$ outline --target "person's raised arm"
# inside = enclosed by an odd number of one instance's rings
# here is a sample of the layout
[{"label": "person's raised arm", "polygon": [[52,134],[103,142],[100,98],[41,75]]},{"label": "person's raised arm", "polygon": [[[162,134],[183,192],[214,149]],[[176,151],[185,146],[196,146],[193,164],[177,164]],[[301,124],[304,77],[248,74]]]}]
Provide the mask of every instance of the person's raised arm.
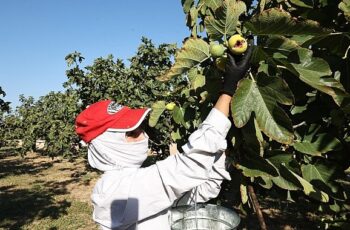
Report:
[{"label": "person's raised arm", "polygon": [[214,107],[216,109],[220,111],[221,111],[227,118],[229,114],[230,104],[232,98],[233,97],[227,94],[221,94],[216,103]]},{"label": "person's raised arm", "polygon": [[[219,94],[221,94],[212,110],[194,133],[188,138],[188,143],[182,146],[183,153],[173,155],[161,161],[157,161],[155,165],[146,168],[140,169],[133,179],[135,181],[130,189],[129,197],[142,197],[138,201],[138,212],[129,219],[124,219],[124,224],[130,224],[156,214],[172,205],[174,201],[190,190],[198,186],[203,185],[198,190],[202,200],[212,197],[220,190],[220,184],[223,178],[229,176],[224,167],[224,152],[227,147],[226,136],[231,126],[231,122],[228,118],[231,100],[239,80],[243,78],[249,68],[249,61],[251,53],[251,47],[238,62],[230,53],[226,68],[226,72],[224,75],[223,87]],[[130,210],[133,211],[132,206],[128,201],[126,209],[130,206]]]},{"label": "person's raised arm", "polygon": [[[234,56],[229,54],[229,60],[226,66],[226,71],[224,77],[223,88],[220,96],[215,104],[214,108],[219,111],[227,117],[228,117],[229,113],[232,96],[236,89],[238,81],[246,75],[249,68],[250,63],[250,59],[252,52],[252,48],[251,45],[249,49],[243,57],[237,57],[241,61],[236,61]],[[180,199],[180,203],[185,204],[191,204],[194,200],[195,196],[198,202],[205,202],[212,198],[216,197],[220,193],[221,184],[224,179],[230,180],[230,174],[226,171],[225,162],[225,155],[223,152],[221,155],[217,155],[219,158],[215,160],[211,171],[207,180],[196,188],[188,192]]]}]

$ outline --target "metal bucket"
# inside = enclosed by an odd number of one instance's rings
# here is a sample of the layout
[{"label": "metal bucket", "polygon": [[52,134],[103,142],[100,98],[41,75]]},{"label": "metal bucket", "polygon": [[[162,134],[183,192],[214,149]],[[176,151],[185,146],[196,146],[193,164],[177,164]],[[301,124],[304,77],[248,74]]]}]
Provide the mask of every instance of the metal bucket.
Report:
[{"label": "metal bucket", "polygon": [[221,206],[210,204],[197,204],[196,207],[188,205],[178,207],[171,209],[171,229],[174,230],[236,230],[240,222],[240,218],[237,213],[232,210],[225,208]]}]

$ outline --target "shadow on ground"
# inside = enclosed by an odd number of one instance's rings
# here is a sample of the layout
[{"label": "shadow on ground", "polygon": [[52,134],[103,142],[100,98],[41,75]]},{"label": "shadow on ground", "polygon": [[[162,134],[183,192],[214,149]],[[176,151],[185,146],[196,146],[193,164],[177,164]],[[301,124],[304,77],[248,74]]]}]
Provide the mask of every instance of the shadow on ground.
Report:
[{"label": "shadow on ground", "polygon": [[55,201],[53,198],[53,192],[47,191],[51,188],[42,189],[34,186],[30,189],[13,189],[11,185],[6,187],[0,187],[0,202],[1,206],[0,217],[0,228],[9,229],[21,229],[21,227],[38,219],[49,217],[53,219],[58,219],[61,215],[65,215],[67,213],[66,209],[70,207],[70,202],[64,201]]},{"label": "shadow on ground", "polygon": [[38,162],[37,164],[33,164],[32,161],[40,157],[38,156],[33,156],[26,158],[21,158],[16,154],[7,154],[1,153],[0,156],[1,156],[0,179],[4,178],[8,176],[12,176],[21,175],[25,173],[27,174],[34,175],[39,173],[42,171],[47,169],[51,167],[55,161],[49,162]]},{"label": "shadow on ground", "polygon": [[[71,205],[71,203],[63,198],[61,199],[57,199],[57,195],[64,195],[69,194],[66,187],[68,183],[72,183],[78,180],[77,178],[61,181],[46,181],[40,176],[46,173],[46,170],[53,166],[56,160],[45,161],[41,160],[40,156],[34,155],[24,158],[16,156],[8,155],[5,158],[2,154],[0,161],[1,166],[0,169],[0,229],[22,229],[24,226],[44,218],[57,219],[66,214],[68,209]],[[30,175],[28,182],[23,179],[26,186],[20,187],[17,183],[15,179],[25,175]],[[10,181],[5,184],[1,182],[6,181]],[[11,176],[15,176],[13,182]]]}]

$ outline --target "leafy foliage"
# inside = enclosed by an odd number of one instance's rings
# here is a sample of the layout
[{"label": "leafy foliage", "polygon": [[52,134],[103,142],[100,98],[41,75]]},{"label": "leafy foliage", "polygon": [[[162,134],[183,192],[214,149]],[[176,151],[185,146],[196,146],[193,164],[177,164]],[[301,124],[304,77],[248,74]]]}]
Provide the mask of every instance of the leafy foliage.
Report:
[{"label": "leafy foliage", "polygon": [[[246,36],[253,35],[256,44],[253,55],[251,72],[247,78],[240,81],[231,105],[232,117],[235,126],[227,137],[232,146],[229,150],[233,158],[232,165],[237,169],[234,178],[241,177],[241,191],[242,207],[246,206],[247,201],[244,190],[247,180],[266,189],[282,189],[293,195],[301,191],[308,197],[322,207],[338,205],[338,217],[343,215],[339,210],[350,210],[344,201],[349,197],[350,192],[345,185],[339,182],[344,175],[344,170],[350,167],[350,160],[347,155],[350,150],[349,136],[350,120],[350,84],[349,71],[350,67],[349,0],[340,1],[262,0],[255,4],[251,1],[230,0],[194,1],[181,1],[187,18],[187,25],[191,32],[189,40],[193,41],[198,39],[209,44],[213,42],[227,46],[227,41],[231,35],[238,33]],[[172,77],[186,77],[193,80],[193,74],[203,76],[204,82],[194,90],[190,88],[190,93],[183,93],[187,100],[178,102],[172,114],[176,132],[173,136],[174,141],[186,139],[196,124],[201,122],[211,104],[215,103],[221,83],[222,70],[216,67],[214,56],[206,58],[193,52],[188,52],[185,59],[196,60],[195,64],[188,65],[177,58],[170,71],[179,70]],[[163,123],[157,112],[151,116],[152,122]],[[188,44],[184,43],[182,50],[176,55],[181,55]],[[160,100],[153,105],[160,105]],[[185,118],[192,115],[191,120]],[[340,226],[341,222],[333,225]]]},{"label": "leafy foliage", "polygon": [[[5,146],[5,136],[4,138],[5,132],[3,131],[7,128],[6,127],[4,119],[4,114],[10,112],[10,103],[5,101],[1,98],[0,99],[0,146],[1,148],[4,144]],[[5,97],[6,95],[7,94],[3,91],[1,85],[0,88],[0,97]]]},{"label": "leafy foliage", "polygon": [[238,19],[240,15],[246,11],[246,4],[242,1],[230,1],[226,0],[218,7],[208,6],[216,12],[213,14],[211,14],[205,17],[205,25],[209,38],[214,41],[221,40],[224,36],[224,40],[235,33],[238,24],[240,23]]},{"label": "leafy foliage", "polygon": [[175,58],[176,60],[175,64],[171,68],[165,75],[160,77],[159,80],[168,80],[175,76],[178,76],[187,71],[196,65],[206,60],[210,57],[209,50],[209,45],[204,41],[200,39],[189,38],[184,44],[183,47],[180,51],[179,50]]},{"label": "leafy foliage", "polygon": [[[2,116],[2,113],[7,112],[9,112],[10,108],[9,104],[10,104],[9,102],[5,102],[2,98],[0,98],[0,113]],[[3,97],[7,96],[6,95],[6,94],[2,89],[2,87],[0,87],[0,96]]]},{"label": "leafy foliage", "polygon": [[[29,151],[37,151],[37,140],[43,140],[45,144],[42,152],[51,156],[62,155],[68,157],[77,156],[82,151],[80,142],[74,131],[74,123],[76,115],[88,105],[103,99],[113,99],[119,103],[133,107],[140,107],[151,106],[156,99],[162,99],[167,102],[176,101],[180,96],[182,82],[186,82],[186,79],[178,79],[165,83],[158,82],[154,79],[169,68],[171,64],[170,57],[174,54],[176,49],[175,45],[162,44],[157,47],[148,38],[142,38],[142,42],[135,56],[130,59],[130,64],[129,68],[119,58],[114,62],[112,54],[105,58],[97,58],[92,65],[81,68],[80,64],[85,60],[79,52],[73,52],[65,57],[69,68],[66,72],[68,79],[64,84],[66,91],[62,93],[56,93],[52,92],[35,101],[33,97],[20,97],[21,105],[12,113],[5,117],[4,129],[6,134],[2,139],[7,140],[22,140],[23,144],[19,152],[23,154]],[[163,152],[164,157],[168,151],[167,144],[171,138],[171,133],[167,132],[171,122],[164,124],[158,124],[156,129],[147,131],[152,138],[153,150]],[[162,114],[162,119],[167,119],[169,112]],[[17,145],[15,141],[13,145]]]},{"label": "leafy foliage", "polygon": [[[67,55],[66,59],[72,68],[67,70],[68,81],[63,84],[68,90],[76,92],[81,103],[80,110],[93,103],[103,99],[111,99],[117,101],[118,103],[132,107],[157,107],[151,105],[157,100],[163,100],[163,111],[153,110],[152,114],[157,113],[157,119],[149,121],[153,127],[161,115],[163,120],[167,120],[168,113],[163,114],[165,108],[165,102],[176,101],[183,86],[180,85],[186,80],[182,78],[177,78],[171,81],[164,83],[157,81],[155,78],[162,74],[171,66],[171,57],[175,52],[176,48],[174,45],[162,44],[157,47],[148,38],[142,38],[142,42],[135,56],[130,59],[130,65],[128,68],[122,60],[118,59],[114,62],[112,54],[105,58],[97,58],[92,65],[86,66],[83,70],[80,65],[84,58],[77,52]],[[171,138],[168,127],[172,124],[169,122],[157,125],[156,129],[151,129],[147,131],[151,138],[151,143],[153,150],[162,152],[164,156],[168,153],[167,143],[169,143]]]},{"label": "leafy foliage", "polygon": [[287,11],[277,8],[271,8],[263,11],[259,14],[254,15],[245,25],[250,31],[256,35],[300,35],[319,35],[329,33],[327,29],[320,27],[319,23],[315,21],[307,19],[302,20],[298,20],[290,15]]},{"label": "leafy foliage", "polygon": [[350,20],[350,1],[348,0],[344,0],[340,2],[339,5],[339,9],[343,11],[344,13],[344,15],[349,22]]},{"label": "leafy foliage", "polygon": [[282,79],[273,77],[267,77],[262,75],[258,77],[257,82],[247,79],[242,80],[239,84],[237,91],[233,100],[236,103],[232,103],[232,114],[236,127],[243,127],[248,121],[252,112],[254,112],[259,128],[268,136],[279,142],[288,144],[292,143],[293,139],[292,124],[286,113],[278,106],[277,102],[289,105],[293,102],[293,97],[287,85],[283,81]]},{"label": "leafy foliage", "polygon": [[[20,153],[24,154],[29,151],[42,151],[43,153],[52,157],[57,155],[68,157],[76,156],[79,150],[78,145],[78,139],[74,132],[74,119],[78,111],[78,100],[76,94],[72,93],[59,93],[50,92],[50,93],[42,97],[36,102],[32,96],[27,98],[22,95],[20,97],[21,106],[16,108],[15,112],[6,117],[5,122],[5,139],[11,141],[13,147],[18,147],[19,143],[15,140],[21,140],[22,144],[20,144]],[[41,139],[43,146],[39,147],[38,143]]]}]

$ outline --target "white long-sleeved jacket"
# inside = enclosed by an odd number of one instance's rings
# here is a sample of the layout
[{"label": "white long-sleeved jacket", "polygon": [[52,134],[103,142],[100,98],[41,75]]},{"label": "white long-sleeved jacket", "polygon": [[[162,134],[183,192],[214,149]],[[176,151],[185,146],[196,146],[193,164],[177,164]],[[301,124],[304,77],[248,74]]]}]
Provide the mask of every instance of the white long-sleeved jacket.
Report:
[{"label": "white long-sleeved jacket", "polygon": [[217,196],[220,190],[220,185],[223,179],[230,179],[228,172],[225,169],[225,155],[223,153],[227,146],[225,138],[230,127],[231,123],[224,114],[214,108],[205,120],[200,126],[189,138],[189,142],[183,146],[183,154],[176,154],[156,163],[157,164],[144,168],[126,168],[115,170],[105,172],[95,185],[92,196],[91,196],[94,207],[93,219],[100,225],[102,229],[115,229],[122,230],[126,229],[149,230],[153,229],[170,230],[168,209],[173,205],[174,201],[188,192],[180,202],[190,203],[194,194],[192,189],[197,187],[197,202],[203,202],[208,200]]}]

